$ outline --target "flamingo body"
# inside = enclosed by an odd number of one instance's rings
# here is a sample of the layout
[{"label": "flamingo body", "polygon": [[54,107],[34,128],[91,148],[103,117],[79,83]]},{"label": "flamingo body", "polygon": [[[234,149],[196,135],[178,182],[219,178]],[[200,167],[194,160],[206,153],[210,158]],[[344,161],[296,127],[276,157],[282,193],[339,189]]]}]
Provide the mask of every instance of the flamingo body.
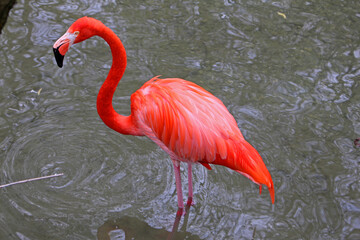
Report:
[{"label": "flamingo body", "polygon": [[262,183],[268,187],[273,204],[274,202],[274,188],[271,176],[258,152],[244,138],[239,129],[235,120],[221,101],[203,88],[191,82],[177,78],[162,79],[155,77],[144,84],[141,88],[131,95],[131,116],[123,116],[117,113],[112,106],[112,97],[119,82],[124,73],[126,65],[126,55],[125,50],[120,40],[112,31],[99,21],[92,18],[84,17],[77,20],[60,39],[55,42],[54,51],[57,62],[61,68],[64,55],[72,44],[77,43],[96,35],[102,37],[110,46],[113,58],[113,64],[107,77],[99,92],[97,100],[97,107],[99,115],[107,126],[121,133],[148,137],[168,153],[174,164],[179,209],[183,209],[179,162],[188,162],[189,200],[191,201],[192,195],[191,164],[199,163],[211,170],[210,164],[222,165],[238,172],[247,177],[260,186],[260,194]]},{"label": "flamingo body", "polygon": [[212,162],[216,159],[217,155],[226,158],[228,154],[226,141],[230,139],[244,139],[241,134],[234,119],[219,99],[194,83],[181,79],[160,79],[156,77],[146,83],[137,91],[131,97],[131,109],[136,121],[138,127],[143,133],[154,141],[163,148],[166,152],[182,161],[195,163],[199,161]]}]

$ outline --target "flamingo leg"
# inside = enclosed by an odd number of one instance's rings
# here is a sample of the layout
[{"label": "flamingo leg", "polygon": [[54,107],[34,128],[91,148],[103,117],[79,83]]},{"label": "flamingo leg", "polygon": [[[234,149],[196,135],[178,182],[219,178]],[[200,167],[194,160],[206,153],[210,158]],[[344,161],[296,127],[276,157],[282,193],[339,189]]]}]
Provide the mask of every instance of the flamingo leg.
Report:
[{"label": "flamingo leg", "polygon": [[193,192],[192,175],[192,163],[188,163],[188,199],[187,204],[189,207],[192,203],[193,196]]},{"label": "flamingo leg", "polygon": [[181,213],[184,208],[183,200],[182,189],[181,181],[180,170],[180,162],[176,160],[172,160],[174,167],[175,176],[176,184],[177,195],[178,201],[178,205],[180,211],[181,208]]}]

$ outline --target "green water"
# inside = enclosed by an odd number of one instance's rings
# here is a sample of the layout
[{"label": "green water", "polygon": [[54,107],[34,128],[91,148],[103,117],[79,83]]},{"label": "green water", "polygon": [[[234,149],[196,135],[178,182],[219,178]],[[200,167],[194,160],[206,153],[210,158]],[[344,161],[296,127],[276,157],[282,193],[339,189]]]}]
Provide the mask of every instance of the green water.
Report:
[{"label": "green water", "polygon": [[[109,231],[112,239],[125,239],[125,233],[135,239],[166,239],[172,229],[177,208],[177,201],[172,164],[168,156],[151,141],[143,137],[123,136],[107,128],[101,121],[96,112],[96,95],[111,66],[110,50],[103,40],[97,37],[72,47],[66,56],[62,70],[57,67],[52,52],[52,45],[76,19],[85,15],[97,18],[111,28],[122,40],[128,53],[128,67],[114,98],[114,106],[119,113],[129,114],[130,95],[152,76],[181,77],[201,85],[223,101],[235,118],[244,136],[260,152],[274,180],[277,201],[273,207],[267,190],[259,197],[257,186],[243,176],[222,167],[214,167],[211,172],[198,165],[194,166],[194,204],[186,217],[181,219],[176,239],[360,239],[360,148],[354,147],[353,141],[360,136],[360,99],[359,94],[360,66],[360,1],[290,1],[135,1],[84,1],[19,0],[12,10],[0,36],[0,184],[64,172],[62,177],[11,186],[0,190],[0,239],[97,239],[104,239]],[[182,169],[184,190],[186,195],[186,166]]]}]

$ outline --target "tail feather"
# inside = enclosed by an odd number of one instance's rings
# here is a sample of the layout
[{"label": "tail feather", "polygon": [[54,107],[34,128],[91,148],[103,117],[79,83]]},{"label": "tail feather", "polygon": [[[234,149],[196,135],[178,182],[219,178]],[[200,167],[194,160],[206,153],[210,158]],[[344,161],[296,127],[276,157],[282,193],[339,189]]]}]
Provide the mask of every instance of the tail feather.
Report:
[{"label": "tail feather", "polygon": [[261,195],[262,185],[263,184],[267,186],[271,197],[272,204],[274,204],[275,198],[275,194],[273,182],[271,176],[262,159],[260,155],[255,148],[250,145],[246,140],[242,139],[239,143],[233,145],[237,147],[232,148],[233,154],[228,154],[226,159],[222,159],[219,157],[213,162],[210,163],[225,166],[236,171],[245,176],[260,186],[260,193]]},{"label": "tail feather", "polygon": [[272,204],[274,204],[275,200],[275,193],[273,183],[269,189],[270,197],[271,195]]}]

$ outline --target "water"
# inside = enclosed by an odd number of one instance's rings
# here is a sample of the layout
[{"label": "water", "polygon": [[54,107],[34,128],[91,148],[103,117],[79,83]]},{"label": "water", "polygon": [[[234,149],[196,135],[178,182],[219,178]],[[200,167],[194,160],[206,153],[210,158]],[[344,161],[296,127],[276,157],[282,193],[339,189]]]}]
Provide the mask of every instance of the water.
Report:
[{"label": "water", "polygon": [[[257,186],[242,176],[222,167],[214,167],[212,172],[200,166],[194,166],[194,193],[195,203],[186,217],[181,219],[177,239],[360,239],[360,149],[355,147],[352,141],[360,136],[360,100],[359,96],[360,64],[360,1],[354,1],[189,1],[181,3],[164,1],[150,1],[138,3],[134,1],[52,1],[48,0],[26,1],[17,1],[0,36],[0,150],[0,184],[64,172],[62,177],[11,186],[0,190],[0,239],[96,239],[105,239],[108,231],[113,239],[125,239],[125,234],[135,239],[166,239],[173,227],[177,205],[172,165],[167,155],[148,139],[121,135],[107,128],[98,117],[95,106],[97,92],[111,65],[110,51],[101,38],[94,38],[72,47],[66,56],[63,69],[59,69],[53,58],[52,45],[76,19],[84,15],[98,18],[117,33],[124,43],[128,56],[128,67],[114,98],[114,106],[121,114],[129,114],[130,95],[147,80],[156,75],[186,78],[204,87],[222,100],[236,119],[246,139],[259,150],[274,180],[277,202],[272,206],[267,190],[259,197]],[[186,180],[185,167],[182,174]]]}]

